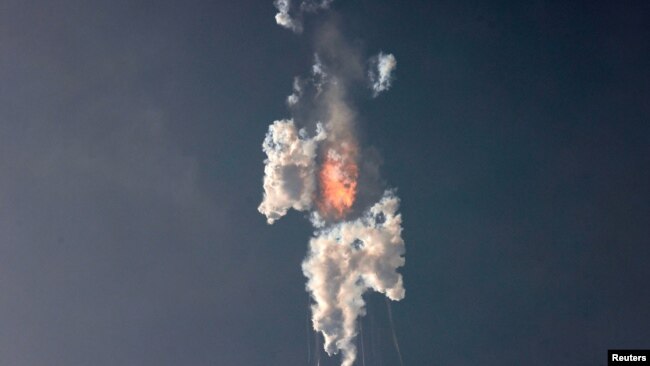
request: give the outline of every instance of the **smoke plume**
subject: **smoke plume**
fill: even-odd
[[[294,77],[292,94],[287,97],[287,104],[292,112],[292,118],[275,121],[270,126],[262,147],[267,156],[264,171],[264,198],[258,209],[271,225],[292,208],[307,213],[314,228],[307,256],[302,264],[302,270],[308,281],[306,287],[312,299],[312,328],[324,336],[324,350],[330,355],[342,353],[342,366],[352,366],[357,356],[355,340],[358,333],[359,319],[365,315],[364,293],[371,290],[385,294],[391,300],[398,301],[405,297],[402,276],[396,271],[405,264],[399,201],[394,190],[386,190],[381,197],[369,193],[377,189],[371,185],[376,169],[367,169],[371,161],[359,144],[356,134],[356,111],[348,90],[356,84],[363,85],[364,75],[369,76],[374,96],[390,88],[396,62],[393,55],[380,53],[371,60],[369,70],[364,70],[361,52],[347,43],[335,25],[330,22],[318,30],[315,58],[309,77]],[[302,14],[328,8],[332,1],[303,1],[298,9],[292,9],[290,0],[276,0],[274,4],[279,12],[275,17],[278,24],[298,32],[303,31]]]

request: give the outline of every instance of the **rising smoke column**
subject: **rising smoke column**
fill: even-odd
[[[325,350],[330,356],[342,352],[342,366],[352,366],[358,354],[354,340],[358,333],[358,319],[365,314],[364,292],[371,290],[385,294],[390,300],[398,301],[405,297],[402,276],[396,270],[404,265],[405,246],[401,234],[401,216],[398,212],[399,200],[393,190],[386,190],[377,203],[365,205],[358,200],[359,195],[369,188],[362,185],[360,163],[364,156],[355,133],[356,114],[347,92],[349,85],[360,82],[366,74],[374,96],[390,88],[396,63],[394,55],[381,53],[370,59],[368,71],[364,71],[358,50],[349,47],[335,28],[331,26],[320,30],[319,38],[324,39],[315,57],[310,76],[294,78],[292,94],[286,99],[291,111],[310,109],[307,120],[294,118],[275,121],[270,125],[262,147],[267,156],[264,172],[264,198],[258,209],[271,225],[291,209],[308,213],[315,232],[309,243],[309,251],[301,267],[308,280],[306,287],[313,301],[311,308],[313,329],[323,335]],[[290,0],[276,0],[274,4],[279,11],[276,17],[277,23],[298,33],[303,30],[302,14],[328,8],[332,0],[302,1],[298,9],[292,8]],[[313,130],[310,137],[309,129],[297,127],[301,123]]]

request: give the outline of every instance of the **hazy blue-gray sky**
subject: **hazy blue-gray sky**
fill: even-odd
[[[403,273],[407,298],[392,308],[405,365],[604,365],[607,348],[650,348],[650,239],[650,72],[650,3],[641,1],[605,2],[514,2],[337,0],[330,11],[306,17],[304,35],[297,36],[275,24],[273,1],[3,1],[0,5],[0,364],[9,366],[170,365],[278,366],[307,364],[307,296],[300,266],[312,228],[302,215],[294,212],[270,227],[256,210],[262,198],[263,158],[261,143],[270,122],[289,116],[285,103],[294,76],[307,73],[313,60],[313,24],[336,14],[346,38],[369,56],[381,50],[394,54],[398,63],[393,89],[373,100],[370,95],[357,98],[362,141],[382,154],[382,177],[399,192],[407,251]],[[397,365],[383,298],[372,294],[364,323],[367,365]]]

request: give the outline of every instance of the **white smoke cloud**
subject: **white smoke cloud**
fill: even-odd
[[[368,75],[371,85],[370,85],[373,91],[373,97],[377,97],[381,92],[389,90],[393,79],[392,74],[396,67],[397,63],[395,57],[391,54],[385,54],[381,52],[370,60],[371,68],[368,72]]]
[[[304,129],[298,130],[292,120],[280,120],[274,122],[270,127],[263,144],[263,151],[268,155],[265,161],[264,192],[264,199],[258,208],[259,212],[265,215],[268,223],[272,224],[287,213],[288,209],[293,208],[299,211],[305,211],[311,208],[316,186],[315,169],[316,150],[318,142],[325,139],[326,135],[320,123],[317,127],[316,136],[309,138]]]
[[[401,216],[397,212],[400,200],[389,190],[380,201],[369,209],[364,216],[354,221],[342,222],[318,232],[316,237],[311,239],[309,253],[302,266],[303,272],[308,279],[307,288],[315,302],[312,308],[314,329],[324,334],[326,352],[330,355],[342,352],[343,356],[342,366],[351,366],[356,358],[356,347],[353,341],[357,334],[357,322],[359,317],[365,315],[365,303],[362,296],[369,288],[385,294],[392,300],[402,300],[405,295],[402,277],[396,270],[405,264],[404,254],[405,250],[404,242],[401,236]]]
[[[277,24],[291,30],[295,33],[301,33],[303,30],[302,17],[303,19],[303,13],[314,13],[323,9],[328,9],[333,0],[323,0],[319,1],[313,0],[306,0],[302,1],[297,12],[294,16],[291,16],[291,0],[275,0],[274,5],[278,10],[275,19]]]

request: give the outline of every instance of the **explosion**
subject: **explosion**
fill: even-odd
[[[352,150],[343,144],[340,150],[329,148],[319,174],[320,191],[321,197],[318,205],[320,213],[324,216],[332,216],[337,219],[343,218],[350,210],[355,200],[357,189],[358,167],[352,154]]]
[[[308,213],[314,229],[307,255],[302,264],[302,271],[308,281],[306,288],[311,297],[312,327],[324,340],[323,349],[331,356],[341,352],[341,366],[353,366],[357,355],[356,337],[360,331],[360,319],[366,314],[364,294],[372,290],[383,294],[392,301],[404,299],[405,291],[402,276],[397,270],[404,265],[405,243],[401,236],[402,220],[399,210],[399,200],[394,190],[387,189],[374,205],[369,202],[372,192],[363,148],[359,145],[356,134],[356,112],[347,89],[367,78],[366,82],[374,98],[391,87],[392,73],[396,67],[395,56],[381,52],[364,63],[360,60],[361,52],[347,44],[333,23],[319,30],[319,53],[315,54],[310,76],[294,78],[293,92],[286,100],[295,118],[276,120],[270,125],[262,146],[267,157],[264,161],[263,199],[258,209],[271,225],[292,209]],[[298,33],[303,30],[302,13],[311,13],[328,8],[332,0],[301,0],[299,5],[292,7],[291,0],[275,0],[277,23]],[[393,329],[393,336],[398,354],[399,350]],[[356,202],[358,194],[365,198]],[[350,215],[354,207],[356,215]]]

